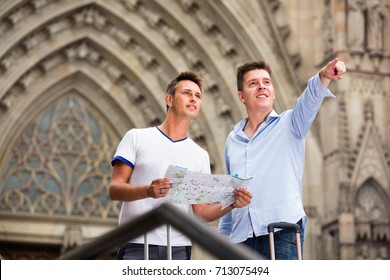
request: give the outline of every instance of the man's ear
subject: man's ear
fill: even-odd
[[[240,102],[245,103],[245,101],[244,96],[242,91],[238,91],[237,93],[238,99],[239,97]]]
[[[167,93],[165,96],[166,105],[169,107],[173,106],[172,105],[172,100],[173,96],[172,95]]]

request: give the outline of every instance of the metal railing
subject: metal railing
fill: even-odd
[[[233,244],[210,229],[204,224],[194,218],[179,211],[172,205],[165,203],[159,207],[133,220],[128,222],[88,243],[67,252],[60,256],[59,259],[66,260],[99,259],[112,253],[115,249],[124,245],[130,240],[142,235],[162,225],[167,224],[172,226],[190,238],[195,243],[199,245],[215,257],[222,260],[228,260],[263,259],[263,257],[254,253],[248,249],[238,245]]]

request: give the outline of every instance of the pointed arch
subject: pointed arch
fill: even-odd
[[[8,213],[39,216],[56,216],[70,218],[76,217],[104,219],[116,219],[119,212],[119,202],[110,201],[108,194],[109,176],[111,168],[109,162],[114,152],[113,148],[119,139],[111,129],[111,125],[105,122],[101,115],[88,100],[84,98],[74,89],[69,89],[46,106],[44,110],[32,118],[11,146],[9,155],[7,159],[8,164],[4,164],[0,173],[3,179],[0,191],[1,210],[3,214]]]
[[[382,223],[390,223],[390,199],[384,190],[380,185],[375,179],[371,177],[366,180],[357,190],[355,193],[354,205],[356,221],[359,222],[369,222],[367,221]]]

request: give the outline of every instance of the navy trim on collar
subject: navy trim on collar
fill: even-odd
[[[156,127],[162,134],[172,142],[174,143],[186,140],[188,137],[187,135],[185,138],[181,139],[175,141],[173,140],[168,136],[160,129],[157,127]]]

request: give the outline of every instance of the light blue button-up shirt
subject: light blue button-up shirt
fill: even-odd
[[[261,125],[250,140],[243,131],[248,119],[244,119],[234,126],[227,139],[225,147],[225,157],[227,174],[237,174],[241,177],[253,177],[248,187],[253,196],[251,203],[247,207],[234,209],[220,219],[219,226],[219,232],[228,236],[231,242],[236,243],[242,242],[251,237],[268,234],[267,225],[273,222],[287,222],[296,223],[302,218],[304,229],[306,222],[306,216],[303,208],[302,197],[302,179],[304,170],[305,148],[305,138],[325,97],[336,97],[322,85],[318,74],[309,80],[306,88],[302,95],[295,101],[294,108],[286,111],[278,115],[274,110]]]

